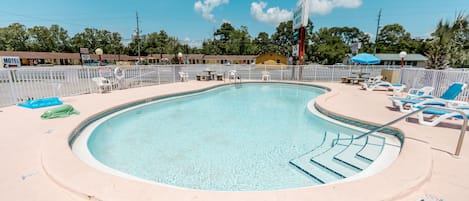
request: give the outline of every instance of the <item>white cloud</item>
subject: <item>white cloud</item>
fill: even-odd
[[[252,2],[251,5],[251,15],[256,19],[261,22],[264,22],[273,25],[277,25],[281,22],[287,21],[291,19],[292,19],[293,14],[292,12],[287,10],[281,9],[278,7],[268,8],[264,13],[264,9],[268,6],[266,2],[261,1],[259,2]]]
[[[201,48],[203,44],[203,41],[199,40],[193,40],[188,37],[185,37],[184,40],[181,41],[180,40],[181,44],[185,45],[189,45],[190,47],[194,47]]]
[[[324,15],[328,14],[335,8],[341,7],[344,8],[356,8],[362,5],[362,0],[308,0],[309,6],[309,14],[317,14]],[[299,0],[298,3],[299,4],[302,0]]]
[[[229,0],[204,0],[202,1],[198,1],[194,4],[194,8],[196,12],[200,12],[202,15],[202,17],[213,22],[215,22],[215,18],[212,12],[215,8],[223,4],[228,4],[229,2]]]

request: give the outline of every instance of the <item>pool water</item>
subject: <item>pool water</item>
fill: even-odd
[[[219,191],[261,191],[296,188],[317,185],[314,181],[289,165],[289,161],[311,150],[320,145],[325,131],[357,134],[357,131],[336,125],[317,117],[307,109],[307,103],[325,92],[323,89],[307,86],[288,84],[259,83],[225,86],[201,93],[142,106],[117,115],[98,125],[93,131],[87,143],[90,152],[98,161],[111,168],[146,180],[168,185],[186,188]]]

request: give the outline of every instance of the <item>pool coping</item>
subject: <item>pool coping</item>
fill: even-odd
[[[63,187],[85,199],[110,200],[145,200],[149,199],[170,200],[274,200],[308,200],[317,195],[325,198],[338,199],[355,195],[356,200],[391,200],[404,197],[417,189],[428,180],[431,174],[432,159],[429,145],[425,142],[413,140],[407,140],[402,149],[401,154],[389,168],[373,176],[355,181],[325,186],[319,186],[288,190],[256,192],[215,192],[199,190],[180,189],[134,181],[103,173],[88,166],[78,159],[70,150],[69,145],[71,134],[79,127],[71,128],[65,126],[56,132],[69,133],[64,135],[48,135],[44,137],[44,144],[41,155],[42,166],[48,177]],[[321,105],[336,92],[332,89],[328,92],[318,97],[317,104]],[[213,86],[208,86],[193,90],[189,90],[181,93],[198,91],[225,85],[226,83],[219,83]],[[87,119],[100,114],[104,111],[102,110],[82,120],[78,125],[85,123]],[[145,97],[134,100],[134,102],[147,101],[152,98]],[[127,102],[105,109],[109,110],[127,104]],[[279,82],[286,83],[309,85],[305,83],[291,82]],[[416,165],[415,155],[419,156],[419,163]],[[397,169],[410,169],[406,171],[394,171]],[[374,187],[371,196],[369,187]],[[69,168],[64,168],[64,163]],[[317,87],[317,84],[310,84]],[[403,181],[407,181],[403,186]],[[341,192],[339,196],[337,192]]]

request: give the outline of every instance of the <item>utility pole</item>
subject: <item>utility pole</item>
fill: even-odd
[[[379,38],[378,33],[379,35],[380,24],[382,9],[380,9],[379,12],[378,16],[377,27],[375,39],[374,51],[374,55],[376,54],[377,48],[378,36]]]
[[[137,63],[140,64],[141,59],[140,58],[141,55],[140,54],[141,47],[140,46],[140,34],[139,23],[139,19],[138,12],[136,12],[136,19],[137,23],[136,38],[137,42],[138,54],[138,59]]]

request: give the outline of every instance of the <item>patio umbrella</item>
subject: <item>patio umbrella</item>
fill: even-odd
[[[379,58],[378,58],[373,55],[365,53],[360,53],[353,57],[348,60],[353,63],[366,64],[379,64],[381,62]]]

